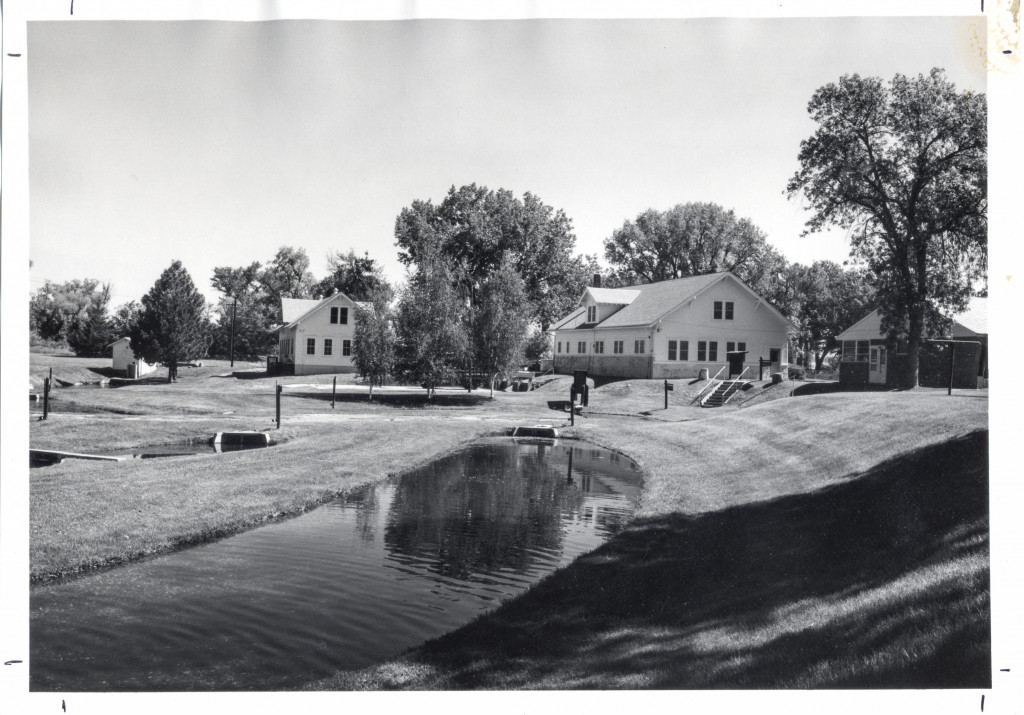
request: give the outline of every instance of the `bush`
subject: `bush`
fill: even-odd
[[[791,380],[803,380],[805,376],[805,369],[802,367],[792,365],[788,367],[788,378]]]

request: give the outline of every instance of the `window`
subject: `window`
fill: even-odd
[[[673,340],[668,340],[668,361],[675,361],[677,358],[677,341]]]
[[[856,342],[856,362],[867,362],[869,358],[870,341],[866,340]]]
[[[338,309],[339,315],[339,324],[348,324],[348,308],[343,307]]]
[[[597,322],[597,306],[589,306],[587,316],[587,322],[592,323]]]
[[[745,342],[738,342],[737,345],[737,350],[742,352],[746,352],[747,351]]]
[[[562,342],[560,341],[558,342],[557,343],[557,353],[561,353],[562,351]]]
[[[594,352],[597,354],[604,354],[604,341],[596,341],[594,345]]]
[[[352,341],[347,339],[342,341],[342,356],[351,356],[352,348],[351,349]]]
[[[726,343],[726,352],[732,352],[737,351],[742,352],[746,351],[746,342],[730,342],[732,341]]]
[[[717,361],[718,357],[718,343],[715,341],[710,341],[708,347],[708,359],[711,363]]]
[[[843,341],[842,356],[842,360],[849,362],[855,361],[856,341]]]
[[[338,307],[330,307],[330,324],[338,324],[338,311],[339,311]]]
[[[614,340],[613,343],[613,354],[622,354],[624,351],[624,340]]]
[[[697,361],[706,361],[707,357],[707,345],[706,341],[698,341],[697,356]]]
[[[331,356],[333,352],[333,340],[329,338],[324,340],[323,354],[326,356]]]
[[[645,340],[641,339],[636,339],[634,345],[634,354],[643,354],[645,351]]]
[[[723,305],[722,301],[714,301],[713,314],[713,319],[717,320],[721,320],[723,311]]]
[[[734,303],[728,300],[725,304],[725,320],[734,320]]]
[[[688,361],[688,341],[679,341],[679,361]]]
[[[306,355],[315,355],[315,342],[316,342],[315,338],[307,338],[307,342]]]
[[[727,342],[726,345],[726,349],[727,353],[735,351],[735,343],[733,342]]]
[[[577,346],[577,350],[579,354],[584,354],[586,351],[586,342],[584,341],[579,341]]]

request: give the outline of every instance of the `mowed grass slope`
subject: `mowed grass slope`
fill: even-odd
[[[313,684],[315,689],[654,688],[989,687],[990,681],[986,400],[917,392],[825,396],[781,401],[692,423],[668,425],[582,419],[579,434],[626,452],[642,463],[647,475],[642,517],[623,533],[493,613],[384,665]]]

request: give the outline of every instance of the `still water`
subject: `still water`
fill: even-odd
[[[409,474],[358,490],[302,516],[249,531],[227,539],[64,583],[33,588],[31,595],[30,688],[39,691],[188,690],[268,690],[292,688],[340,670],[366,667],[464,624],[604,541],[623,527],[636,506],[641,484],[636,466],[620,455],[576,443],[489,439]]]

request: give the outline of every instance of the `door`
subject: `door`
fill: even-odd
[[[770,370],[772,373],[781,372],[781,350],[778,348],[770,348],[770,358],[771,366]]]
[[[868,382],[871,384],[886,384],[886,349],[882,346],[871,346],[869,350],[869,369]]]

